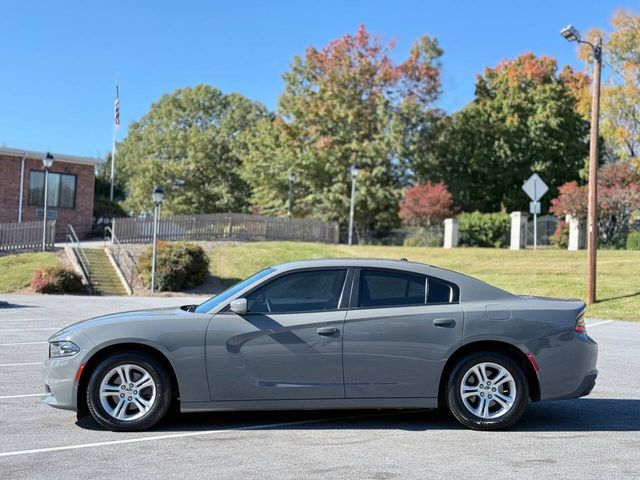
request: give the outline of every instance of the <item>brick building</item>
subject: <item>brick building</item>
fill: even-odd
[[[81,239],[91,230],[93,211],[95,172],[96,165],[103,163],[102,159],[59,154],[53,153],[54,160],[49,172],[48,184],[47,217],[56,220],[56,240],[64,240],[67,225],[71,224]],[[23,222],[43,219],[44,187],[44,170],[42,160],[46,153],[4,147],[0,147],[0,222]]]

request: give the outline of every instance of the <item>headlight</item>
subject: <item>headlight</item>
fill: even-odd
[[[80,349],[77,345],[70,341],[54,341],[49,343],[49,358],[66,357],[72,356],[78,353]]]

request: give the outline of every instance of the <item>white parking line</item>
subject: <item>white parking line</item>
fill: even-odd
[[[41,320],[49,320],[62,321],[62,319],[55,319],[50,317],[44,318],[46,317],[34,318],[27,318],[17,317],[11,318],[10,316],[2,315],[2,318],[0,318],[0,323],[5,322],[38,322]],[[0,314],[2,313],[1,311]]]
[[[42,344],[46,344],[49,342],[36,341],[38,342],[28,342],[8,343],[4,343],[0,344],[0,346],[5,346],[24,345],[29,345]]]
[[[587,324],[587,328],[591,328],[597,326],[606,324],[611,323],[615,320],[608,320],[604,321],[598,322],[594,324]]]
[[[0,396],[0,399],[7,399],[20,398],[31,397],[40,396],[44,396],[44,393],[36,393],[34,394],[12,395],[13,396]]]
[[[41,327],[39,328],[33,328],[13,329],[0,329],[0,335],[4,332],[14,332],[33,331],[37,331],[54,330],[58,330],[61,328],[57,327]]]
[[[0,364],[0,367],[10,367],[25,366],[42,365],[42,362],[32,362],[30,363],[14,363],[4,364]]]
[[[169,439],[191,437],[207,435],[231,433],[239,431],[243,431],[295,426],[299,425],[312,424],[344,420],[350,420],[368,418],[375,418],[394,415],[418,412],[420,410],[406,410],[404,411],[397,411],[378,414],[371,414],[337,417],[333,417],[329,418],[278,423],[232,428],[225,430],[211,430],[160,435],[121,440],[72,445],[16,451],[4,452],[0,453],[0,457],[14,456],[32,454],[72,450],[88,448],[144,442]]]

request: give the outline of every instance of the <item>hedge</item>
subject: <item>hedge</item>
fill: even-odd
[[[472,213],[463,213],[457,216],[459,231],[459,243],[462,245],[480,247],[494,247],[498,248],[506,246],[508,233],[510,228],[510,216],[506,213],[482,213],[477,211]]]
[[[640,231],[635,231],[637,232],[632,232],[628,234],[626,242],[626,249],[629,250],[640,250]]]

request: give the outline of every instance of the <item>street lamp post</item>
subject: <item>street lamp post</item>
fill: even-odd
[[[588,193],[588,198],[587,269],[587,304],[593,304],[596,300],[596,262],[597,240],[597,179],[598,157],[599,119],[602,54],[602,38],[598,38],[595,44],[582,40],[579,31],[570,25],[561,30],[561,35],[570,42],[575,42],[589,45],[592,49],[594,60],[594,73],[591,118]]]
[[[48,192],[48,177],[49,169],[52,167],[54,159],[53,155],[48,152],[42,160],[43,166],[45,171],[44,192],[43,224],[42,249],[43,252],[46,251],[47,227],[47,214]]]
[[[153,234],[152,257],[151,287],[152,294],[155,290],[155,281],[156,259],[157,239],[158,219],[160,212],[160,208],[162,204],[164,196],[164,190],[159,186],[155,186],[152,195],[154,206],[154,215]]]
[[[296,180],[296,174],[292,171],[290,171],[288,175],[289,184],[288,203],[288,217],[292,217],[293,197],[294,184]]]
[[[348,245],[351,246],[353,241],[353,228],[354,216],[355,202],[356,184],[356,180],[359,173],[358,165],[353,164],[350,168],[351,177],[352,181],[351,188],[350,213],[349,220]]]

